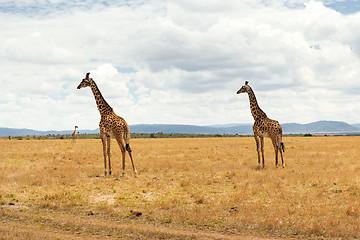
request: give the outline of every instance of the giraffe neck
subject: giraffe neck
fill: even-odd
[[[99,111],[101,115],[106,115],[112,112],[113,112],[113,110],[106,101],[102,95],[99,89],[94,81],[92,81],[91,88],[96,101],[97,106]]]
[[[254,93],[252,89],[251,88],[248,90],[248,94],[250,103],[250,107],[252,115],[255,121],[261,119],[267,118],[267,116],[260,108],[258,104]]]
[[[76,133],[76,128],[73,133],[74,136]]]

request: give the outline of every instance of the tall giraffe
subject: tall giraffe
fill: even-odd
[[[115,114],[113,110],[105,100],[95,82],[92,78],[88,78],[90,73],[87,73],[86,76],[79,85],[76,89],[80,89],[86,87],[90,87],[92,91],[96,101],[97,106],[101,116],[101,119],[99,124],[100,130],[100,135],[102,142],[103,146],[104,164],[104,175],[107,176],[107,169],[106,171],[107,163],[107,157],[108,159],[109,175],[111,175],[110,151],[111,135],[113,135],[117,141],[122,153],[122,177],[125,172],[125,150],[127,151],[130,157],[134,173],[137,174],[133,161],[132,155],[132,151],[129,144],[130,142],[130,132],[129,127],[126,121],[121,117]]]
[[[247,80],[244,86],[242,86],[240,90],[237,91],[237,94],[244,93],[248,93],[250,103],[250,107],[252,115],[254,119],[253,130],[257,148],[259,169],[261,167],[260,160],[260,149],[261,147],[262,160],[262,164],[263,168],[265,167],[264,156],[264,137],[269,137],[272,141],[275,152],[275,166],[278,167],[278,153],[280,149],[280,153],[282,162],[282,167],[285,167],[285,165],[282,152],[285,152],[285,147],[282,141],[282,128],[278,121],[270,119],[267,116],[260,108],[258,104],[254,93],[251,87],[249,86]]]
[[[76,130],[78,127],[79,126],[75,126],[75,129],[73,133],[72,134],[72,142],[75,142],[76,140],[76,136],[77,138],[76,134]]]

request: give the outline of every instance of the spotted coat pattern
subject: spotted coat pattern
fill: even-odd
[[[86,87],[90,87],[92,91],[96,101],[97,106],[101,116],[101,119],[99,125],[100,131],[100,135],[102,142],[103,146],[104,164],[104,174],[107,175],[107,159],[108,161],[109,175],[111,175],[110,148],[111,136],[114,136],[117,141],[119,146],[122,153],[122,175],[124,175],[125,167],[125,152],[127,151],[130,157],[134,173],[137,174],[133,161],[132,155],[132,151],[130,147],[130,132],[129,127],[126,121],[121,117],[115,114],[113,110],[103,97],[100,91],[95,82],[92,78],[88,78],[90,73],[87,73],[86,76],[79,85],[78,89]]]
[[[282,141],[282,128],[278,121],[271,119],[267,117],[266,113],[261,110],[258,104],[254,93],[252,89],[246,81],[245,84],[240,90],[238,90],[237,94],[243,93],[247,93],[249,98],[251,112],[254,119],[253,130],[257,148],[259,169],[261,167],[260,158],[260,150],[262,157],[262,167],[265,168],[264,155],[264,137],[267,137],[271,139],[275,152],[275,166],[278,167],[278,152],[280,152],[282,162],[282,166],[285,167],[285,165],[282,153],[285,151],[284,143]]]

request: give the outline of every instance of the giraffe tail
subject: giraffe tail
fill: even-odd
[[[280,143],[281,149],[284,153],[285,151],[285,146],[283,142]]]
[[[126,143],[126,149],[128,152],[132,152],[132,148],[131,150],[129,143]]]
[[[124,133],[124,138],[126,146],[125,149],[126,147],[126,151],[130,152],[128,153],[132,152],[131,148],[130,147],[130,132],[129,130]]]

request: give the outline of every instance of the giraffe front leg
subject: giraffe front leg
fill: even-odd
[[[258,157],[258,166],[259,170],[261,168],[260,157],[260,144],[258,136],[254,134],[254,139],[255,137],[257,151]]]
[[[113,174],[112,173],[111,168],[111,160],[110,162],[111,154],[111,148],[110,150],[111,142],[111,137],[109,134],[106,138],[108,139],[106,139],[107,141],[107,149],[108,161],[109,171],[109,175]]]
[[[101,137],[103,148],[104,164],[104,176],[108,175],[107,174],[106,165],[106,158],[107,152],[106,154],[107,147],[105,136],[104,134],[101,134]]]
[[[279,148],[275,147],[275,167],[278,168],[278,149]]]
[[[262,136],[260,136],[261,149],[262,157],[262,168],[265,168],[264,153],[264,137]]]

